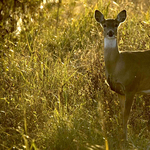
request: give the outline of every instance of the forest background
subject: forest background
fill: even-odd
[[[94,13],[95,9],[99,10],[104,14],[106,18],[115,18],[118,13],[123,9],[127,9],[127,19],[119,28],[118,35],[119,49],[122,51],[146,50],[150,49],[150,1],[144,0],[97,0],[93,1],[89,0],[61,0],[57,1],[27,0],[2,0],[0,3],[0,150],[11,149],[25,149],[68,150],[120,150],[121,146],[122,123],[120,105],[116,94],[111,91],[105,81],[105,72],[103,56],[103,31],[99,24],[97,24],[94,18]],[[143,150],[150,150],[150,102],[148,96],[137,96],[134,101],[128,127],[129,145],[130,149]]]

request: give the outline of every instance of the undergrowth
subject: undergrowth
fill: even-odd
[[[98,9],[104,13],[107,18],[114,18],[120,10],[126,9],[128,17],[125,23],[120,26],[118,35],[119,49],[124,50],[131,51],[139,49],[145,50],[150,49],[149,40],[150,34],[149,30],[150,26],[150,9],[144,9],[138,6],[146,6],[139,3],[139,5],[129,1],[125,3],[120,1],[116,2],[107,0],[98,2],[82,1],[70,1],[64,2],[63,0],[58,10],[57,5],[45,4],[41,11],[37,22],[31,21],[26,31],[23,27],[21,33],[17,36],[13,34],[7,35],[3,41],[0,41],[0,61],[1,65],[0,86],[0,149],[25,149],[68,150],[74,149],[91,150],[108,149],[112,150],[121,149],[121,141],[122,125],[120,109],[120,105],[116,94],[112,92],[106,83],[105,78],[105,72],[103,56],[103,34],[101,28],[94,19],[94,10]],[[147,126],[150,114],[148,98],[138,97],[135,101],[129,123],[129,137],[130,149],[144,150],[150,148],[150,135]]]

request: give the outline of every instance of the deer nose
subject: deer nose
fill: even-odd
[[[114,31],[111,30],[106,34],[110,37],[112,37],[114,35]]]

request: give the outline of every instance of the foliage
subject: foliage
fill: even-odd
[[[1,33],[0,38],[2,41],[4,37],[10,33],[12,33],[16,34],[17,29],[17,25],[19,21],[20,17],[22,21],[22,23],[25,27],[27,31],[28,28],[27,27],[30,19],[31,20],[32,17],[32,19],[36,20],[37,12],[39,12],[39,7],[42,1],[42,0],[8,0],[3,0],[1,1],[0,2],[0,29]]]
[[[150,34],[149,30],[150,24],[149,20],[150,16],[150,11],[146,9],[145,2],[136,4],[129,2],[124,3],[120,1],[116,2],[105,1],[93,2],[87,0],[77,1],[67,0],[69,1],[58,3],[50,3],[42,4],[43,8],[38,7],[34,17],[30,17],[32,13],[27,14],[28,21],[22,25],[22,31],[16,35],[15,31],[8,33],[0,42],[0,104],[0,149],[48,149],[52,150],[89,149],[110,149],[112,150],[121,149],[121,143],[122,123],[119,103],[117,99],[117,95],[110,90],[105,81],[103,53],[103,37],[101,28],[94,19],[94,10],[99,9],[108,17],[115,17],[118,12],[123,9],[127,10],[128,16],[127,21],[120,26],[119,34],[119,46],[120,50],[125,50],[150,49],[149,44],[149,40]],[[136,97],[129,123],[129,144],[130,149],[147,149],[150,145],[149,141],[150,137],[147,124],[149,119],[150,113],[149,102],[147,97]],[[39,3],[41,1],[32,1]]]

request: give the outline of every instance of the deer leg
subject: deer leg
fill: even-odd
[[[133,102],[133,98],[135,94],[131,93],[126,93],[125,97],[126,101],[125,99],[125,105],[123,117],[123,129],[124,135],[123,134],[124,137],[125,142],[127,139],[127,125],[128,121],[131,108]]]
[[[122,120],[124,119],[124,115],[125,105],[125,95],[122,95],[118,94],[118,96],[120,103],[121,108]],[[124,139],[124,134],[123,136],[123,141]],[[124,120],[123,123],[124,125]],[[123,129],[123,131],[124,131],[124,130]]]
[[[118,96],[120,103],[122,113],[122,117],[124,115],[125,103],[125,95],[122,95],[118,94]]]

